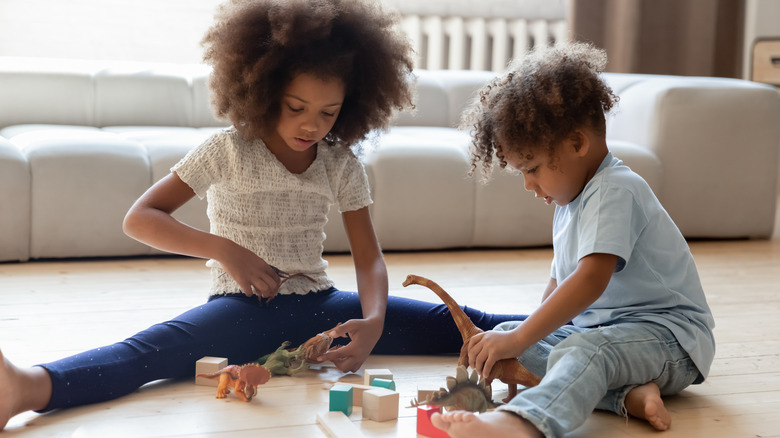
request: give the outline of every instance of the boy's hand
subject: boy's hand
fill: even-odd
[[[506,332],[488,331],[473,336],[470,340],[468,348],[469,362],[469,366],[476,371],[484,378],[490,375],[493,367],[498,360],[509,358],[515,358],[519,356],[523,353],[523,349],[519,348],[513,337],[513,331]]]
[[[383,326],[383,322],[369,319],[352,319],[340,325],[329,332],[327,334],[334,338],[348,336],[351,340],[348,344],[343,347],[330,351],[322,355],[321,359],[333,362],[336,367],[342,372],[356,372],[362,365],[370,354],[381,335]]]

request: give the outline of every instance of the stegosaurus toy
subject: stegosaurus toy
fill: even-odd
[[[447,376],[446,381],[447,389],[443,388],[429,396],[427,400],[421,401],[413,399],[410,407],[415,407],[426,404],[431,405],[440,406],[449,410],[463,410],[473,412],[483,412],[500,406],[492,400],[492,388],[486,384],[485,379],[479,379],[478,374],[474,370],[469,377],[466,366],[459,365],[456,370],[456,377]]]

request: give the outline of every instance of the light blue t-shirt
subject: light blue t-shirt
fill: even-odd
[[[714,321],[705,297],[692,255],[685,240],[646,182],[609,152],[593,178],[588,182],[579,196],[567,205],[556,207],[553,225],[554,256],[551,274],[559,284],[573,273],[580,259],[590,254],[599,253],[613,254],[619,257],[615,272],[601,297],[573,320],[574,326],[591,327],[628,322],[650,321],[661,324],[670,329],[682,346],[690,355],[703,377],[707,377],[715,352],[715,345],[713,333]]]

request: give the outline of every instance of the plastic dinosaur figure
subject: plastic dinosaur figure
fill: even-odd
[[[258,363],[268,369],[274,375],[289,375],[291,376],[308,369],[308,365],[323,362],[318,358],[329,350],[334,338],[329,334],[333,329],[317,334],[295,349],[288,348],[291,342],[285,341],[277,350],[258,359]],[[340,345],[333,348],[334,350],[340,347]],[[339,323],[334,329],[340,325]]]
[[[342,324],[338,323],[334,328],[324,332],[319,333],[308,340],[301,346],[304,351],[304,358],[309,363],[320,363],[319,357],[328,351],[337,349],[341,347],[341,345],[337,345],[331,349],[330,347],[334,338],[332,337],[331,332]]]
[[[197,377],[201,377],[219,381],[216,398],[220,399],[225,398],[232,388],[237,396],[245,402],[250,401],[256,393],[257,386],[268,382],[271,376],[270,371],[264,367],[257,364],[249,364],[241,366],[235,365],[230,365],[212,374],[198,374]]]
[[[404,287],[413,284],[421,285],[430,289],[439,296],[449,309],[463,339],[464,343],[459,356],[458,365],[468,367],[469,362],[468,353],[468,343],[473,336],[484,331],[474,325],[454,299],[436,283],[426,278],[409,274],[403,283]],[[497,361],[491,370],[490,375],[485,378],[486,385],[490,385],[493,380],[497,379],[508,384],[509,393],[506,401],[510,400],[517,395],[517,383],[529,387],[536,386],[541,379],[529,371],[515,359],[508,358]]]
[[[302,273],[298,273],[290,274],[272,265],[268,265],[281,279],[280,286],[289,279],[299,277],[304,278],[312,282],[317,282],[313,278],[307,275]],[[272,301],[275,297],[275,295],[267,299],[266,303]],[[226,274],[228,272],[223,272],[217,277],[221,277]],[[258,295],[258,299],[263,300]]]
[[[308,364],[304,357],[304,345],[299,346],[297,349],[288,349],[290,342],[285,340],[277,350],[260,358],[257,362],[270,371],[274,375],[287,375],[291,376],[308,369]]]
[[[494,403],[492,399],[492,388],[486,384],[484,380],[479,379],[476,371],[473,371],[470,377],[465,366],[458,366],[455,377],[448,376],[446,380],[447,389],[443,388],[433,393],[427,400],[421,401],[413,400],[410,407],[415,407],[426,404],[440,406],[450,410],[464,410],[474,412],[484,412],[490,409],[496,408],[499,404]]]

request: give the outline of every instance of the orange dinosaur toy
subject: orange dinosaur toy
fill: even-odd
[[[333,347],[334,348],[330,348],[333,340],[332,331],[333,330],[341,325],[339,322],[336,326],[329,330],[320,333],[307,340],[302,346],[306,362],[315,364],[323,362],[318,358],[326,352],[340,348],[341,344]]]
[[[471,338],[475,335],[484,331],[474,325],[454,299],[436,283],[426,278],[409,274],[403,283],[404,287],[413,284],[421,285],[430,289],[439,296],[448,308],[462,336],[464,344],[461,350],[458,365],[469,366],[468,351],[468,345]],[[488,386],[495,378],[508,384],[509,393],[506,402],[517,396],[517,383],[528,387],[537,386],[541,379],[529,371],[514,358],[507,358],[496,362],[491,371],[489,376],[483,376]]]
[[[264,367],[257,364],[249,364],[241,366],[235,365],[230,365],[212,374],[198,374],[197,377],[201,377],[219,381],[216,398],[220,399],[226,397],[232,387],[236,395],[245,402],[250,401],[256,393],[257,386],[268,382],[271,376],[270,371]]]

